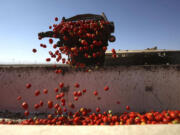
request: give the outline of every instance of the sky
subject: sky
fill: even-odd
[[[113,43],[109,43],[108,50],[111,50],[112,48],[126,50],[136,50],[150,48],[156,46],[160,49],[180,50],[180,0],[0,0],[0,64],[15,63],[21,64],[34,63],[34,64],[45,63],[45,60],[48,56],[48,50],[52,49],[49,45],[47,49],[40,48],[40,43],[47,43],[48,39],[38,40],[37,34],[43,31],[47,31],[49,26],[55,23],[54,18],[57,17],[61,19],[63,16],[67,18],[71,17],[78,14],[83,14],[87,13],[98,14],[105,13],[109,21],[113,21],[115,25],[115,33],[116,41]],[[36,48],[38,52],[36,54],[32,53],[32,48]]]

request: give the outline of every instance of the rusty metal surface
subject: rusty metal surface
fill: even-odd
[[[65,94],[65,99],[67,100],[67,104],[73,102],[73,97],[74,85],[76,82],[80,83],[80,89],[76,89],[78,90],[87,89],[87,93],[83,96],[75,103],[76,109],[82,107],[86,107],[90,108],[94,111],[97,106],[101,107],[101,111],[112,109],[114,113],[115,112],[121,112],[125,111],[125,106],[128,105],[131,107],[131,111],[145,112],[146,111],[155,110],[160,111],[166,109],[180,109],[180,97],[179,99],[180,91],[179,92],[180,86],[179,84],[180,80],[180,65],[176,65],[164,66],[160,65],[154,66],[150,66],[124,66],[110,67],[100,68],[99,70],[91,71],[92,72],[77,71],[68,67],[63,67],[65,71],[64,74],[58,74],[58,75],[53,72],[55,68],[49,67],[6,67],[0,67],[0,84],[1,88],[0,93],[0,110],[7,110],[17,112],[22,112],[21,104],[16,101],[16,97],[20,95],[28,102],[30,107],[30,111],[35,111],[33,105],[41,100],[45,102],[44,106],[37,111],[42,112],[51,112],[47,107],[46,103],[48,99],[52,100],[56,103],[54,88],[58,87],[58,82],[64,82],[66,87],[68,88]],[[34,91],[37,89],[41,90],[40,96],[36,97],[34,95]],[[42,92],[43,88],[47,88],[49,91],[48,95],[44,95]],[[32,84],[32,88],[28,89],[25,88],[25,84],[30,82]],[[93,90],[97,90],[99,92],[99,96],[97,97],[93,95]],[[109,85],[110,90],[106,92],[103,89],[105,85]],[[120,100],[120,105],[115,103]],[[98,97],[102,98],[98,101]]]

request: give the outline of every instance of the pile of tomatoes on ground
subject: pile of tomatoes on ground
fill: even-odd
[[[50,113],[46,119],[35,118],[31,118],[24,120],[20,122],[14,121],[6,121],[4,120],[0,121],[0,124],[12,124],[31,125],[128,125],[135,124],[139,125],[152,124],[176,124],[180,123],[180,111],[175,110],[175,111],[170,110],[166,111],[158,112],[154,112],[154,111],[143,114],[142,114],[135,112],[125,112],[122,114],[117,115],[113,114],[111,110],[107,112],[101,113],[91,113],[91,109],[81,108],[80,110],[74,113],[70,112],[64,115],[56,116],[51,114]]]

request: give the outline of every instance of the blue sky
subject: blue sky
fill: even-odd
[[[59,17],[60,19],[64,16],[68,18],[75,15],[87,13],[100,14],[104,11],[109,21],[114,21],[115,25],[115,35],[117,40],[113,43],[109,43],[108,51],[113,48],[118,49],[133,50],[150,48],[156,46],[160,49],[175,49],[180,50],[180,0],[0,0],[0,48],[0,63],[41,63],[45,62],[45,58],[48,57],[48,51],[52,48],[43,49],[39,47],[39,43],[47,43],[47,39],[39,41],[37,37],[37,33],[39,32],[48,30],[48,27],[54,23],[54,17]],[[37,54],[32,54],[32,48],[37,48],[38,52]]]

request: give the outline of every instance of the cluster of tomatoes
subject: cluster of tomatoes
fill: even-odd
[[[32,118],[27,119],[20,122],[14,121],[6,121],[4,120],[0,121],[0,124],[13,124],[32,125],[128,125],[135,124],[139,125],[150,124],[176,124],[180,123],[180,111],[174,110],[175,111],[169,110],[168,111],[156,112],[152,111],[144,114],[142,114],[135,112],[125,112],[122,114],[117,115],[113,115],[111,109],[107,112],[101,113],[91,113],[91,109],[81,108],[80,110],[74,113],[70,112],[64,115],[59,116],[55,116],[51,114],[50,113],[46,119]]]
[[[148,112],[144,114],[141,114],[137,112],[131,112],[129,106],[126,106],[126,110],[128,111],[121,114],[113,114],[111,110],[101,113],[102,112],[99,107],[96,108],[96,112],[92,112],[91,109],[84,108],[80,108],[80,110],[72,112],[67,109],[68,107],[72,109],[75,109],[75,102],[84,95],[87,91],[86,89],[81,90],[77,91],[73,91],[74,101],[74,102],[70,103],[66,103],[66,99],[64,97],[65,93],[60,90],[64,87],[64,82],[60,82],[59,84],[59,88],[54,88],[54,92],[56,93],[55,99],[56,98],[58,102],[54,103],[53,101],[49,100],[45,103],[41,100],[40,99],[39,103],[34,104],[34,108],[37,109],[43,106],[44,105],[48,107],[46,108],[53,109],[54,109],[55,114],[49,114],[46,118],[42,119],[38,118],[31,118],[24,120],[20,122],[14,121],[6,121],[4,120],[0,121],[1,124],[13,124],[34,125],[47,125],[45,124],[52,125],[125,125],[136,124],[140,125],[147,124],[175,124],[180,123],[180,111],[176,110],[171,110],[159,112],[154,111]],[[30,107],[26,101],[22,101],[22,96],[18,96],[16,100],[21,101],[21,105],[24,110],[24,114],[27,118],[29,114],[28,108]],[[38,96],[41,94],[40,90],[35,90],[34,92],[34,96]],[[76,89],[80,88],[80,84],[75,82],[74,86]],[[26,88],[28,89],[32,88],[32,86],[30,83],[26,84]],[[104,90],[105,92],[110,90],[109,86],[104,86]],[[48,90],[47,89],[43,89],[43,94],[48,94]],[[94,91],[93,92],[94,96],[98,96],[98,91],[96,90]],[[120,104],[119,100],[116,104]]]
[[[90,20],[68,21],[64,21],[62,20],[58,25],[54,23],[53,28],[50,25],[49,28],[54,30],[53,31],[53,33],[52,37],[61,39],[60,40],[60,41],[55,44],[53,44],[53,39],[51,38],[49,39],[49,43],[52,44],[54,49],[58,49],[53,53],[51,50],[49,53],[52,58],[56,58],[57,63],[58,62],[62,59],[62,63],[64,63],[77,66],[78,67],[83,67],[93,65],[91,66],[99,65],[103,65],[105,57],[105,52],[107,49],[108,43],[108,39],[111,43],[115,41],[115,37],[110,35],[113,29],[109,22],[104,20]],[[63,59],[62,58],[61,53],[66,55],[68,56],[68,60]],[[42,44],[40,46],[46,49],[46,45]],[[47,58],[46,61],[50,61],[50,58]],[[58,18],[55,18],[55,21],[58,21]],[[41,35],[38,39],[42,39]],[[37,51],[32,51],[35,52]]]
[[[4,120],[0,121],[1,124],[12,124],[35,125],[47,124],[50,125],[118,125],[141,124],[174,124],[180,122],[180,111],[174,110],[176,111],[168,110],[169,111],[156,112],[152,111],[144,114],[142,114],[135,112],[130,112],[130,107],[126,106],[127,112],[120,114],[113,114],[111,110],[102,113],[99,107],[96,108],[96,112],[91,112],[91,109],[82,108],[79,110],[71,112],[67,108],[75,109],[75,104],[77,100],[86,93],[86,89],[75,91],[73,93],[74,102],[67,103],[64,96],[65,94],[62,90],[64,87],[64,83],[60,81],[58,88],[54,88],[56,95],[54,98],[58,101],[58,103],[48,100],[46,104],[41,100],[37,103],[33,105],[36,110],[45,105],[50,109],[54,109],[55,114],[49,114],[46,119],[35,118],[31,118],[24,120],[20,122],[14,121],[6,121]],[[76,67],[83,67],[91,65],[99,65],[103,64],[104,60],[105,52],[107,49],[108,44],[108,40],[112,42],[116,39],[112,36],[110,36],[111,31],[110,29],[109,22],[102,20],[97,21],[93,20],[87,20],[85,21],[74,21],[76,22],[68,21],[63,21],[57,25],[53,24],[53,37],[61,39],[57,44],[53,44],[53,39],[51,38],[49,39],[49,43],[52,44],[54,49],[57,49],[53,52],[49,51],[51,58],[45,58],[48,63],[52,58],[56,58],[57,63],[62,59],[62,63],[76,65]],[[26,101],[22,101],[22,97],[18,95],[17,100],[21,102],[21,106],[24,110],[24,114],[27,118],[30,112],[28,111],[29,107],[28,103]],[[34,90],[34,96],[38,96],[42,94],[40,90]],[[112,49],[112,57],[115,58],[117,57],[115,49]],[[64,71],[61,69],[55,69],[55,73],[60,74]],[[69,59],[62,58],[61,54],[64,54],[68,55]],[[33,86],[29,83],[25,85],[28,90]],[[75,83],[74,85],[75,89],[80,87],[80,83]],[[104,91],[108,91],[110,90],[109,86],[104,86]],[[48,90],[43,88],[43,94],[48,94]],[[98,90],[93,91],[94,96],[98,96]],[[40,44],[41,48],[46,48],[46,44]],[[35,53],[38,51],[34,48],[33,51]],[[120,104],[120,100],[115,103]],[[55,18],[55,21],[58,21],[58,18]],[[52,25],[48,28],[52,29]],[[40,40],[43,37],[39,37]]]
[[[73,91],[73,93],[74,103],[70,103],[67,103],[65,98],[65,94],[62,90],[64,87],[64,83],[62,82],[58,83],[59,87],[54,88],[54,91],[56,94],[54,98],[57,100],[57,103],[53,102],[52,100],[48,100],[47,103],[45,103],[41,100],[39,100],[39,102],[34,104],[34,106],[35,110],[36,110],[41,107],[45,104],[48,108],[49,109],[54,109],[54,111],[56,115],[60,115],[66,113],[68,111],[67,108],[68,107],[72,109],[76,108],[75,107],[75,104],[73,104],[80,98],[85,94],[87,90],[86,89],[78,90]],[[21,101],[23,100],[21,96],[19,96],[18,95],[17,100],[20,104],[21,102],[21,106],[24,110],[24,115],[27,116],[29,115],[29,110],[28,112],[29,107],[28,103],[25,101]],[[34,96],[38,97],[41,93],[40,90],[37,90],[37,88],[34,92]],[[79,82],[74,84],[75,89],[78,89],[80,86]],[[27,83],[26,86],[27,89],[29,89],[33,86],[29,83]],[[43,89],[43,94],[48,94],[48,89]],[[94,94],[94,96],[97,96],[98,94],[97,90],[94,90],[92,94]],[[109,86],[105,86],[104,89],[104,91],[108,91],[109,90]],[[96,109],[97,112],[100,112],[100,108],[98,106]],[[128,107],[129,109],[128,105],[126,109],[129,110]],[[117,102],[119,102],[118,100]]]

